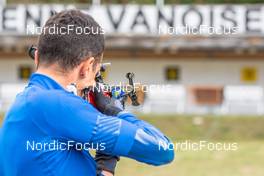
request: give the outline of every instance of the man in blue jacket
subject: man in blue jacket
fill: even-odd
[[[138,161],[157,166],[171,162],[174,157],[174,151],[167,148],[170,142],[167,137],[156,128],[148,123],[138,119],[132,114],[124,111],[109,98],[104,96],[100,91],[95,91],[96,108],[78,96],[66,90],[68,85],[75,83],[79,93],[84,87],[94,85],[95,74],[99,71],[104,49],[104,36],[100,27],[92,17],[76,10],[67,10],[59,13],[51,17],[46,23],[38,41],[38,49],[35,55],[36,73],[32,75],[28,85],[22,93],[18,94],[14,103],[5,118],[0,134],[0,176],[45,176],[49,175],[68,176],[79,176],[112,175],[114,171],[119,156],[129,157]],[[88,153],[91,148],[97,149],[97,153],[95,159]],[[55,26],[58,33],[51,33],[50,29]]]

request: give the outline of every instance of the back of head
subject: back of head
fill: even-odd
[[[59,65],[63,70],[71,70],[77,66],[83,61],[90,57],[94,57],[95,59],[99,59],[102,54],[104,50],[104,36],[102,28],[99,25],[91,16],[85,14],[78,10],[67,10],[56,14],[50,17],[43,28],[41,35],[39,36],[38,47],[39,65],[48,66],[55,63]]]

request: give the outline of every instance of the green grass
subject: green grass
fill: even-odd
[[[171,164],[164,166],[160,167],[156,167],[150,166],[136,162],[122,157],[117,167],[116,176],[182,176],[246,176],[263,176],[264,172],[264,166],[263,168],[264,158],[264,141],[248,141],[246,142],[238,142],[238,151],[232,151],[212,152],[207,150],[197,151],[176,151],[176,155],[175,159]]]
[[[179,142],[183,142],[186,140],[191,140],[195,141],[204,140],[215,143],[217,142],[224,143],[237,143],[238,149],[235,151],[210,151],[205,149],[201,151],[175,151],[176,155],[175,160],[169,165],[158,167],[149,166],[126,158],[121,158],[120,162],[117,167],[116,176],[170,176],[168,175],[177,176],[243,176],[247,176],[251,175],[258,176],[263,176],[264,172],[264,132],[263,128],[264,124],[264,117],[252,117],[220,116],[212,118],[212,116],[206,116],[202,117],[194,116],[166,116],[148,115],[146,116],[138,115],[143,119],[153,124],[158,127],[173,140]]]
[[[245,117],[237,116],[213,116],[213,117],[209,115],[205,116],[199,116],[191,115],[187,116],[173,115],[170,116],[166,115],[162,116],[158,115],[138,115],[140,118],[145,120],[158,127],[173,140],[184,140],[188,139],[197,140],[201,140],[205,139],[208,140],[237,140],[241,141],[250,140],[264,140],[264,132],[263,128],[264,124],[264,117],[249,116]]]

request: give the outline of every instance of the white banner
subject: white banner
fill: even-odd
[[[98,23],[103,27],[106,34],[144,34],[148,35],[167,34],[179,35],[192,34],[253,34],[260,35],[264,33],[264,5],[218,5],[212,6],[206,5],[188,6],[190,5],[167,6],[160,8],[153,5],[143,5],[145,6],[134,5],[120,6],[122,5],[102,6],[48,5],[18,5],[14,6],[8,6],[4,7],[0,6],[0,35],[4,35],[8,34],[13,35],[30,35],[35,34],[34,27],[44,25],[46,20],[51,16],[53,11],[58,12],[67,9],[78,8],[93,16]]]

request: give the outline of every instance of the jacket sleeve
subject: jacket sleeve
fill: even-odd
[[[132,114],[123,112],[119,113],[117,117],[107,116],[98,111],[90,104],[78,97],[68,96],[61,99],[61,100],[55,109],[45,108],[46,119],[45,124],[49,124],[50,128],[50,133],[55,134],[66,139],[72,140],[83,143],[89,143],[95,146],[100,146],[102,147],[100,152],[111,155],[128,157],[136,160],[142,162],[153,165],[160,165],[168,163],[172,161],[174,157],[174,151],[168,147],[170,143],[169,139],[155,127],[143,121],[138,119]],[[42,107],[46,107],[44,103]]]
[[[137,119],[133,114],[122,112],[118,114],[118,117],[113,117],[109,116],[99,115],[97,124],[91,140],[92,143],[105,143],[105,149],[100,152],[117,156],[123,156],[128,157],[134,159],[138,161],[157,166],[169,163],[174,159],[174,150],[168,147],[171,143],[169,139],[162,133],[158,129],[144,121]]]
[[[135,126],[136,126],[136,131],[135,136],[133,140],[133,144],[127,155],[129,157],[148,164],[156,165],[160,165],[170,163],[174,158],[174,152],[173,148],[170,148],[171,141],[159,130],[155,127],[144,121],[137,119],[133,114],[124,112],[122,112],[117,116],[121,119],[127,121]]]

